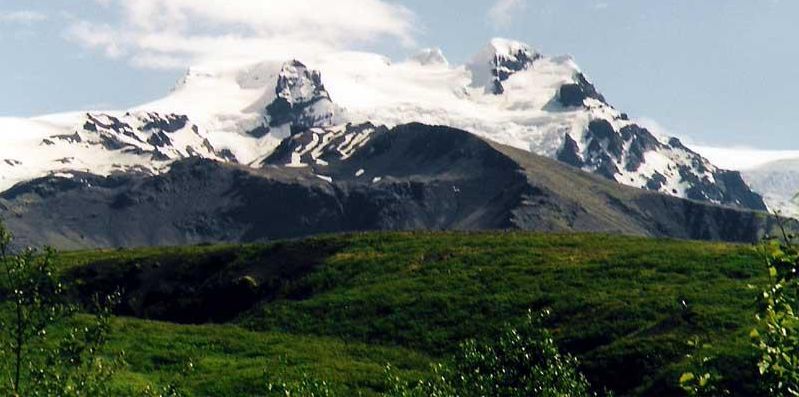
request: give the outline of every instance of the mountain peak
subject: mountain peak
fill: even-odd
[[[472,85],[476,87],[485,87],[486,91],[498,95],[505,93],[502,83],[516,73],[531,68],[533,63],[543,56],[527,43],[501,38],[494,38],[475,55],[467,67],[472,73]]]
[[[305,64],[295,59],[291,61],[284,63],[278,77],[276,89],[276,94],[279,98],[283,98],[290,103],[307,102],[317,98],[330,98],[322,83],[320,71],[315,70],[311,70],[307,68]]]
[[[526,43],[519,41],[503,38],[492,38],[486,48],[491,49],[495,54],[505,56],[510,58],[523,56],[524,57],[531,58],[535,57],[538,53],[533,47]]]
[[[283,125],[298,128],[307,128],[333,125],[339,110],[333,103],[323,84],[320,71],[308,69],[305,64],[297,60],[284,63],[278,76],[275,91],[275,100],[266,107],[270,127],[277,127]]]
[[[106,117],[94,112],[91,120],[84,115],[38,119],[26,123],[25,134],[15,134],[21,141],[0,152],[0,188],[67,169],[105,174],[142,168],[157,174],[176,159],[199,156],[251,165],[261,163],[288,139],[282,163],[295,164],[295,156],[307,163],[328,162],[326,149],[348,155],[372,135],[341,128],[350,122],[354,127],[368,123],[389,128],[415,121],[464,129],[490,140],[557,159],[619,183],[673,195],[722,204],[758,209],[765,207],[759,198],[753,196],[739,176],[721,171],[699,155],[681,146],[657,139],[623,113],[612,107],[570,58],[544,56],[523,42],[495,38],[465,67],[448,67],[440,49],[425,50],[407,62],[392,65],[383,55],[359,52],[339,52],[313,58],[293,58],[244,63],[234,60],[191,67],[179,89],[157,101],[125,111],[109,112]],[[18,124],[0,123],[0,128],[16,132]]]

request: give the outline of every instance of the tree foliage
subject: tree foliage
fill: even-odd
[[[48,249],[41,251],[26,249],[16,253],[12,251],[12,235],[0,222],[0,315],[0,368],[4,372],[0,382],[0,394],[15,396],[55,396],[72,397],[109,395],[108,382],[118,364],[118,358],[109,359],[101,356],[100,351],[105,344],[110,330],[110,306],[117,297],[95,298],[95,314],[88,324],[68,326],[76,322],[77,308],[68,303],[65,290],[55,273],[53,266],[55,251]]]
[[[589,383],[578,369],[578,362],[574,357],[560,352],[550,332],[543,327],[543,319],[549,314],[529,312],[519,327],[508,326],[495,340],[483,342],[472,340],[462,343],[458,353],[447,363],[441,363],[433,365],[433,376],[425,379],[410,381],[398,376],[390,365],[386,368],[387,389],[383,397],[479,397],[490,396],[513,397],[578,397],[597,396],[590,389]],[[331,397],[336,395],[330,384],[305,377],[297,382],[286,382],[270,383],[268,391],[277,396]]]
[[[684,372],[679,379],[679,386],[689,397],[720,397],[729,395],[730,393],[722,384],[724,379],[717,369],[713,368],[714,357],[706,353],[711,347],[709,344],[701,342],[698,337],[688,341],[689,346],[693,351],[686,356],[691,364],[692,371]]]
[[[759,384],[765,395],[776,397],[799,397],[799,308],[799,251],[794,244],[795,236],[788,234],[783,224],[780,224],[781,236],[776,238],[766,237],[762,245],[763,253],[768,274],[768,284],[759,294],[757,311],[755,315],[757,326],[751,330],[750,335],[754,346],[758,353],[757,372],[759,376]],[[680,387],[690,396],[709,397],[728,395],[728,391],[720,386],[722,376],[711,368],[710,363],[714,358],[702,354],[699,341],[695,340],[692,345],[698,350],[687,357],[692,361],[693,371],[683,373],[679,380]],[[750,285],[752,289],[758,288]]]
[[[796,313],[799,309],[799,251],[792,242],[793,236],[783,233],[783,238],[764,243],[765,256],[769,274],[769,286],[760,294],[759,311],[756,316],[759,326],[751,331],[751,335],[760,355],[758,369],[765,391],[771,396],[799,396],[799,317]]]
[[[423,396],[449,396],[472,397],[488,396],[521,397],[535,396],[542,397],[564,397],[591,396],[590,385],[578,369],[578,361],[572,356],[560,352],[550,332],[543,327],[543,321],[549,312],[536,313],[530,312],[519,327],[508,326],[495,340],[488,342],[470,340],[463,343],[449,366],[440,366],[435,369],[436,376],[432,380],[420,382],[407,388],[394,387],[394,393],[388,397]]]

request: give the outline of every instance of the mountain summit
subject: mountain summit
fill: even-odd
[[[359,52],[324,54],[308,60],[270,60],[247,64],[219,64],[193,67],[166,98],[127,110],[53,115],[30,119],[0,119],[0,130],[8,143],[0,151],[0,192],[16,184],[47,176],[75,178],[86,173],[102,176],[128,173],[159,174],[166,172],[174,161],[196,157],[254,167],[323,167],[333,153],[350,157],[371,139],[373,132],[415,122],[459,128],[494,142],[546,156],[622,184],[684,198],[737,207],[761,210],[767,209],[761,197],[752,192],[737,173],[721,170],[674,138],[661,136],[640,126],[626,114],[613,107],[570,57],[548,57],[522,42],[495,38],[466,65],[450,65],[440,50],[427,50],[408,60],[396,63],[378,54]],[[331,178],[320,168],[319,177]]]
[[[495,38],[477,54],[467,66],[472,75],[472,85],[478,87],[484,87],[486,91],[495,95],[501,95],[505,91],[503,83],[516,73],[524,71],[532,67],[535,60],[542,56],[530,46],[524,43],[505,39]]]

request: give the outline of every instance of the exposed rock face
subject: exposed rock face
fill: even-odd
[[[278,77],[276,88],[276,99],[266,107],[266,112],[269,127],[274,127],[289,124],[298,129],[328,126],[333,125],[337,114],[337,110],[323,84],[320,72],[308,69],[303,63],[295,60],[285,64]]]
[[[626,171],[635,172],[645,163],[645,156],[646,152],[659,150],[664,148],[664,145],[659,142],[658,139],[647,130],[635,124],[631,124],[620,129],[620,134],[623,141],[629,144],[628,149],[627,159],[625,167]]]
[[[585,100],[590,98],[595,99],[601,102],[606,102],[604,96],[598,92],[593,84],[589,82],[583,73],[577,73],[575,76],[575,82],[562,85],[558,94],[558,99],[561,104],[566,107],[579,107],[585,105]]]
[[[189,122],[188,116],[184,115],[169,114],[162,116],[156,113],[148,113],[145,119],[145,124],[140,127],[144,131],[150,131],[154,130],[166,133],[174,133],[186,127]],[[196,125],[191,127],[196,130]]]
[[[541,56],[528,48],[513,48],[505,53],[498,53],[490,63],[493,76],[497,84],[501,89],[501,83],[507,80],[512,75],[517,72],[524,70],[532,66],[533,62]]]
[[[313,128],[298,132],[283,141],[273,153],[265,159],[264,165],[280,165],[293,167],[322,166],[348,159],[374,136],[388,133],[388,128],[381,126],[376,126],[370,123],[365,123],[358,125],[349,124],[342,126],[327,128]]]
[[[706,160],[686,147],[678,139],[673,138],[666,144],[662,143],[648,130],[635,124],[629,123],[618,129],[610,122],[604,119],[597,119],[590,122],[581,142],[577,142],[568,134],[555,158],[568,164],[599,175],[613,181],[629,185],[638,184],[640,188],[675,195],[681,195],[691,199],[738,207],[760,210],[767,209],[762,197],[751,191],[738,173],[715,168]]]
[[[771,226],[769,218],[758,213],[714,206],[625,187],[530,153],[487,142],[471,134],[449,128],[410,124],[388,131],[375,129],[358,149],[343,157],[340,143],[372,127],[350,126],[350,130],[337,132],[327,145],[313,145],[319,156],[299,155],[301,167],[286,167],[285,159],[309,148],[309,135],[300,135],[261,170],[197,158],[176,161],[168,173],[156,176],[131,172],[105,177],[76,172],[70,177],[53,176],[23,183],[0,195],[0,212],[23,244],[50,244],[60,248],[170,245],[217,241],[258,241],[322,233],[367,230],[458,230],[513,229],[545,231],[594,231],[637,235],[755,242],[761,232]]]
[[[694,177],[687,173],[685,179],[693,182],[692,187],[687,190],[688,198],[703,201],[712,201],[733,203],[742,207],[758,209],[764,211],[768,209],[764,203],[762,196],[751,191],[742,178],[740,172],[732,171],[722,170],[714,174],[713,182],[706,178],[700,180],[690,179]]]
[[[594,172],[609,179],[614,180],[619,171],[617,167],[617,163],[624,153],[624,142],[620,134],[616,132],[611,124],[605,120],[594,120],[589,124],[588,131],[583,140],[588,143],[587,151],[585,155],[585,166],[593,168]]]
[[[581,149],[575,140],[568,134],[565,135],[563,146],[558,152],[556,159],[563,162],[578,168],[583,168],[585,164],[581,156]]]
[[[504,93],[505,89],[502,83],[506,81],[514,74],[531,68],[536,60],[541,58],[540,54],[526,44],[514,41],[501,39],[493,39],[473,60],[468,66],[473,75],[473,85],[485,87],[486,91],[498,96]]]
[[[81,129],[72,135],[55,135],[48,138],[46,144],[50,145],[60,141],[72,144],[83,144],[91,146],[101,146],[105,151],[136,155],[149,155],[154,162],[164,162],[191,157],[202,157],[214,159],[223,159],[220,153],[213,147],[197,125],[190,123],[188,116],[175,114],[161,114],[154,112],[144,112],[132,113],[128,112],[122,118],[102,113],[87,113]],[[180,146],[175,142],[181,142]]]

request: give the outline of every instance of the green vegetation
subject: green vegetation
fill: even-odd
[[[530,312],[520,327],[508,327],[494,340],[483,342],[469,340],[463,343],[449,365],[439,364],[435,369],[435,375],[428,380],[411,383],[404,382],[398,377],[390,377],[392,388],[386,396],[393,397],[476,397],[491,396],[524,397],[534,396],[543,397],[589,397],[594,396],[586,379],[578,370],[578,362],[573,356],[561,354],[550,333],[542,327],[542,322],[548,315],[548,311],[537,314]]]
[[[762,246],[768,277],[768,283],[758,298],[759,306],[754,317],[757,321],[757,325],[750,333],[753,343],[759,354],[757,365],[758,377],[756,381],[762,395],[781,397],[799,396],[799,314],[799,249],[794,245],[795,236],[787,234],[785,226],[780,223],[781,237],[765,240]],[[679,384],[689,397],[713,397],[730,395],[730,391],[723,386],[723,373],[709,365],[717,358],[707,354],[708,345],[700,345],[697,338],[693,344],[698,351],[687,356],[694,359],[689,371],[683,373],[679,380]],[[750,289],[757,289],[755,285],[750,285]]]
[[[175,383],[188,394],[202,396],[227,396],[264,395],[269,381],[279,379],[289,381],[298,380],[307,375],[315,379],[324,379],[335,384],[338,390],[354,392],[361,391],[367,396],[383,386],[383,373],[386,362],[395,363],[402,376],[412,379],[426,375],[429,366],[430,358],[422,354],[405,349],[374,346],[322,337],[298,336],[279,333],[258,333],[227,325],[211,325],[191,326],[121,318],[113,321],[113,331],[109,346],[110,350],[124,351],[127,365],[118,375],[116,381],[118,390],[135,391],[152,384],[164,386]]]
[[[106,344],[111,313],[106,302],[102,304],[97,295],[93,295],[95,316],[80,327],[73,327],[70,323],[76,313],[75,307],[69,303],[62,285],[53,267],[54,252],[50,249],[41,254],[29,248],[14,254],[11,249],[12,236],[0,222],[0,373],[4,374],[0,380],[0,393],[12,396],[49,396],[74,397],[108,395],[111,390],[107,387],[117,364],[116,360],[102,357],[100,352]]]
[[[409,381],[398,375],[390,364],[386,369],[386,379],[387,391],[381,393],[381,397],[477,397],[492,396],[515,397],[595,397],[600,395],[591,391],[587,379],[578,371],[578,361],[572,356],[560,352],[548,330],[542,327],[542,321],[550,314],[545,311],[538,314],[528,313],[525,321],[518,327],[507,326],[496,339],[483,342],[471,339],[462,343],[456,355],[444,363],[438,363],[433,366],[433,374],[429,377]],[[352,395],[335,391],[329,382],[317,380],[305,374],[298,380],[286,382],[270,383],[267,388],[270,396],[334,397]]]
[[[717,244],[590,235],[536,235],[511,233],[507,234],[403,234],[354,236],[346,248],[326,261],[324,266],[302,280],[302,290],[309,291],[304,299],[274,299],[240,317],[241,323],[252,329],[335,336],[376,344],[400,345],[440,355],[452,354],[462,340],[495,336],[506,321],[517,321],[530,309],[551,308],[553,316],[548,324],[563,349],[580,357],[590,382],[623,394],[660,395],[677,392],[673,381],[685,364],[686,342],[698,334],[714,346],[713,355],[727,357],[725,372],[734,374],[730,381],[747,383],[754,354],[748,340],[755,294],[747,285],[764,282],[760,256],[751,247]]]
[[[769,277],[769,285],[760,295],[761,307],[756,317],[759,322],[760,330],[755,329],[750,333],[761,356],[757,366],[765,390],[772,396],[799,396],[799,314],[799,250],[792,244],[788,235],[784,233],[784,239],[765,246]]]
[[[768,283],[760,253],[752,246],[595,235],[546,235],[523,233],[369,233],[244,246],[209,246],[65,253],[57,261],[64,277],[74,285],[72,296],[85,304],[92,293],[108,293],[119,285],[125,290],[117,313],[126,317],[113,320],[108,352],[124,351],[126,364],[113,379],[118,389],[177,383],[187,395],[245,395],[260,392],[272,381],[303,383],[306,378],[325,380],[336,391],[373,395],[389,390],[383,371],[389,362],[399,376],[410,381],[432,377],[431,365],[457,355],[464,340],[494,340],[509,325],[523,325],[529,311],[550,308],[553,315],[545,322],[559,348],[580,359],[580,369],[594,387],[611,389],[619,395],[683,395],[677,379],[692,366],[690,339],[707,341],[714,371],[725,374],[723,387],[738,395],[752,395],[759,354],[750,341],[757,290],[746,285],[764,286]]]

